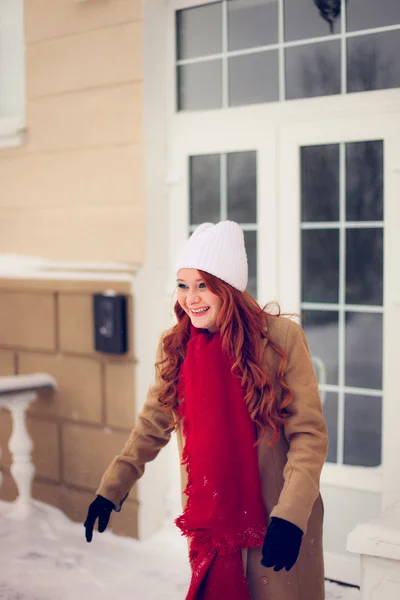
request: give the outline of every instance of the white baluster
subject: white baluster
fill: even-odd
[[[25,412],[30,403],[36,398],[36,393],[31,392],[16,394],[11,398],[6,400],[7,405],[12,414],[13,422],[13,428],[9,443],[9,449],[12,456],[12,464],[10,469],[18,490],[18,497],[16,501],[16,508],[23,512],[22,506],[27,509],[32,500],[31,493],[31,487],[35,471],[31,456],[33,445],[26,427]]]
[[[8,512],[8,516],[13,516],[19,518],[25,518],[35,507],[37,511],[37,506],[32,498],[31,489],[35,471],[32,459],[33,444],[27,430],[25,415],[29,404],[36,399],[38,391],[44,389],[56,389],[56,381],[51,375],[44,373],[36,373],[28,375],[20,375],[0,377],[0,407],[6,407],[12,414],[12,431],[8,445],[12,459],[10,470],[18,490],[18,496],[12,510]]]

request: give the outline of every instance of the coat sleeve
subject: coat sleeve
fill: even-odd
[[[156,367],[156,376],[154,384],[150,387],[143,408],[138,417],[137,425],[131,432],[130,436],[121,453],[115,457],[105,472],[96,493],[110,500],[115,506],[117,511],[121,510],[122,505],[134,484],[144,473],[145,464],[155,459],[159,452],[169,441],[172,431],[170,414],[163,412],[160,407],[158,400],[159,393],[162,385],[159,367]],[[157,362],[163,358],[163,335],[158,346],[156,360]]]
[[[327,431],[318,390],[318,383],[314,370],[306,337],[302,329],[295,323],[289,320],[286,339],[285,350],[287,357],[287,366],[285,374],[285,380],[293,395],[292,401],[287,409],[289,414],[283,428],[286,439],[289,445],[286,464],[283,471],[284,483],[277,505],[271,510],[271,515],[285,519],[293,523],[306,532],[308,522],[314,503],[319,495],[320,475],[327,454],[328,446]]]

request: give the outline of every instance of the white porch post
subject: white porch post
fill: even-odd
[[[19,375],[8,377],[0,377],[0,406],[8,409],[12,416],[12,431],[9,442],[9,448],[12,458],[11,472],[18,490],[18,497],[14,506],[13,515],[20,517],[26,516],[32,506],[31,487],[34,475],[34,467],[31,456],[33,447],[32,441],[27,431],[25,416],[26,410],[32,401],[36,399],[38,391],[42,389],[53,389],[57,386],[54,378],[47,374],[35,374],[31,375]]]

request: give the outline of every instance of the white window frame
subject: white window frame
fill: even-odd
[[[244,126],[239,133],[225,123],[225,134],[222,139],[204,137],[204,128],[202,133],[196,130],[187,131],[187,135],[178,137],[170,148],[170,170],[173,174],[170,179],[170,262],[171,268],[168,292],[171,293],[176,284],[173,266],[175,257],[188,235],[195,227],[189,225],[189,211],[188,196],[190,188],[189,173],[189,157],[205,154],[219,154],[224,155],[234,152],[256,151],[257,157],[257,223],[240,223],[243,231],[253,231],[257,233],[257,294],[260,302],[266,301],[270,295],[274,295],[277,287],[277,276],[274,264],[268,264],[268,257],[275,252],[277,243],[276,230],[272,229],[269,236],[260,236],[260,232],[276,219],[276,206],[275,202],[267,203],[261,203],[259,198],[272,197],[276,196],[276,181],[274,167],[276,158],[274,154],[274,135],[268,136],[266,140],[260,132],[245,135],[246,130],[254,132],[254,125]],[[221,205],[223,209],[226,201],[226,190],[222,176],[221,181]],[[260,164],[266,165],[261,176]],[[226,218],[226,214],[222,213],[222,218]],[[259,277],[262,272],[264,277]]]
[[[351,124],[346,116],[341,119],[334,119],[322,128],[315,127],[312,122],[293,124],[289,127],[282,127],[280,138],[280,146],[288,162],[281,166],[280,185],[280,193],[284,211],[292,213],[292,220],[285,225],[287,235],[292,239],[292,244],[288,248],[282,231],[280,236],[279,259],[281,266],[278,272],[283,273],[284,262],[295,264],[299,261],[301,244],[301,229],[300,202],[290,201],[298,196],[300,188],[300,163],[299,150],[301,146],[382,139],[384,143],[384,180],[385,192],[384,227],[384,307],[362,307],[363,309],[384,314],[383,355],[387,358],[389,342],[387,312],[393,303],[393,298],[397,297],[398,278],[395,273],[395,263],[389,251],[393,244],[393,226],[389,220],[387,207],[394,199],[392,162],[396,152],[393,148],[394,136],[390,111],[384,111],[377,106],[370,114],[351,119]],[[375,467],[360,467],[330,463],[325,464],[321,478],[322,483],[371,492],[382,492],[387,446],[394,442],[385,425],[387,413],[395,413],[393,406],[395,399],[389,395],[393,387],[393,370],[389,366],[389,362],[385,358],[383,366],[383,389],[378,391],[368,390],[368,395],[383,396],[382,443],[382,465]],[[293,267],[292,278],[282,278],[280,282],[279,293],[284,309],[288,307],[299,312],[302,305],[300,295],[301,286],[300,277],[300,269]],[[291,180],[285,175],[288,163],[293,174]],[[400,97],[397,104],[397,120],[400,110]],[[349,305],[349,310],[354,310],[353,305]],[[356,389],[357,393],[365,391]],[[292,166],[297,163],[297,169]]]
[[[22,144],[24,140],[25,125],[25,59],[24,20],[23,0],[0,0],[0,51],[4,59],[0,61],[0,93],[6,93],[13,97],[14,106],[8,106],[6,113],[1,112],[2,103],[0,101],[0,148],[14,147]],[[2,36],[2,24],[8,35]],[[1,82],[5,86],[2,90]]]
[[[177,66],[193,64],[215,59],[222,59],[222,107],[215,110],[222,110],[228,108],[229,90],[228,57],[248,55],[270,50],[277,50],[279,54],[279,61],[278,65],[279,71],[278,83],[279,87],[279,102],[294,102],[297,100],[286,100],[285,59],[285,49],[289,48],[340,40],[341,50],[341,63],[340,67],[341,91],[333,96],[342,96],[347,94],[347,39],[392,31],[400,30],[400,24],[384,26],[347,32],[346,27],[346,10],[342,10],[340,15],[341,29],[339,33],[324,36],[308,38],[291,41],[284,41],[284,0],[278,0],[278,43],[235,51],[228,51],[227,28],[227,0],[170,0],[172,12],[179,10],[204,6],[209,4],[222,3],[222,23],[223,27],[222,38],[222,49],[221,53],[188,59],[177,60],[174,54],[173,61],[175,72]],[[177,105],[176,72],[174,76],[175,94],[175,108]],[[343,6],[346,0],[341,0]],[[364,93],[372,93],[375,91],[369,91]],[[175,25],[173,22],[173,30]]]
[[[173,293],[175,282],[175,274],[172,266],[173,260],[186,238],[189,230],[189,212],[188,195],[190,187],[188,162],[189,156],[251,150],[257,152],[257,210],[258,218],[256,226],[251,225],[251,229],[258,232],[257,270],[258,301],[262,303],[276,298],[285,312],[300,312],[300,294],[296,300],[294,293],[292,281],[297,281],[296,289],[300,292],[300,270],[295,270],[287,288],[281,278],[282,268],[278,268],[279,260],[269,262],[268,257],[277,252],[281,254],[281,259],[290,263],[293,259],[293,249],[286,243],[287,235],[293,238],[293,231],[284,233],[287,225],[283,223],[280,235],[270,224],[277,223],[277,202],[265,203],[264,199],[276,196],[279,192],[275,168],[277,157],[275,152],[274,141],[270,138],[268,142],[260,136],[249,133],[256,125],[249,120],[243,128],[243,133],[232,132],[231,138],[228,134],[229,125],[225,124],[225,135],[222,140],[214,139],[204,139],[204,126],[194,130],[187,128],[187,137],[179,137],[172,146],[171,166],[174,174],[174,179],[171,183],[170,210],[170,232],[171,236],[170,255],[171,264],[169,296]],[[321,483],[362,491],[381,493],[383,482],[382,464],[376,467],[361,467],[331,463],[325,463],[321,477]],[[280,214],[292,213],[293,223],[291,229],[296,229],[298,238],[293,245],[299,246],[301,228],[299,203],[298,214],[293,214],[293,207],[288,205],[287,210],[279,210]],[[299,186],[299,181],[290,182],[286,175],[284,180],[288,181],[287,193],[281,188],[281,196],[293,198],[293,184]],[[364,311],[383,313],[383,307],[372,307],[366,306]],[[384,396],[384,391],[365,390],[370,396]],[[364,390],[357,388],[345,388],[345,391],[352,391],[362,394]],[[329,392],[331,386],[327,385],[322,388]],[[260,235],[268,229],[269,235]],[[355,141],[351,135],[347,141]],[[351,310],[358,308],[350,305]],[[279,244],[284,246],[279,250]]]
[[[367,305],[345,304],[345,278],[344,274],[345,260],[345,237],[347,228],[368,229],[374,229],[381,228],[384,232],[384,221],[361,221],[353,223],[345,219],[345,183],[344,176],[345,170],[344,147],[346,142],[339,142],[340,176],[339,186],[340,190],[340,220],[335,222],[300,222],[300,230],[333,229],[339,232],[340,248],[339,257],[340,261],[339,278],[339,298],[336,304],[310,302],[300,302],[301,310],[331,310],[338,311],[339,359],[339,364],[344,364],[345,358],[345,331],[344,318],[347,311],[351,312],[372,313],[384,315],[384,303],[380,306]],[[323,480],[328,473],[329,483],[333,480],[340,479],[341,467],[350,467],[352,476],[349,487],[353,487],[367,491],[381,491],[381,465],[374,467],[358,467],[343,464],[344,438],[344,397],[346,393],[376,397],[382,399],[382,411],[383,409],[383,390],[367,389],[356,387],[350,387],[345,385],[343,368],[341,377],[336,385],[331,385],[320,382],[321,397],[326,392],[333,392],[338,394],[337,463],[326,463],[324,469]],[[383,421],[382,423],[382,438],[383,436]],[[368,469],[368,476],[365,470]]]

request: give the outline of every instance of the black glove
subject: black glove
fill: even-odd
[[[92,539],[94,526],[97,518],[98,518],[98,531],[101,533],[105,531],[109,522],[110,516],[113,509],[115,508],[112,502],[100,495],[98,495],[89,507],[87,516],[84,524],[86,541],[90,543]]]
[[[265,567],[274,567],[274,571],[280,571],[284,568],[288,571],[293,567],[298,557],[303,535],[303,531],[298,527],[287,520],[276,517],[272,517],[264,539],[262,550],[262,558],[261,565]]]

